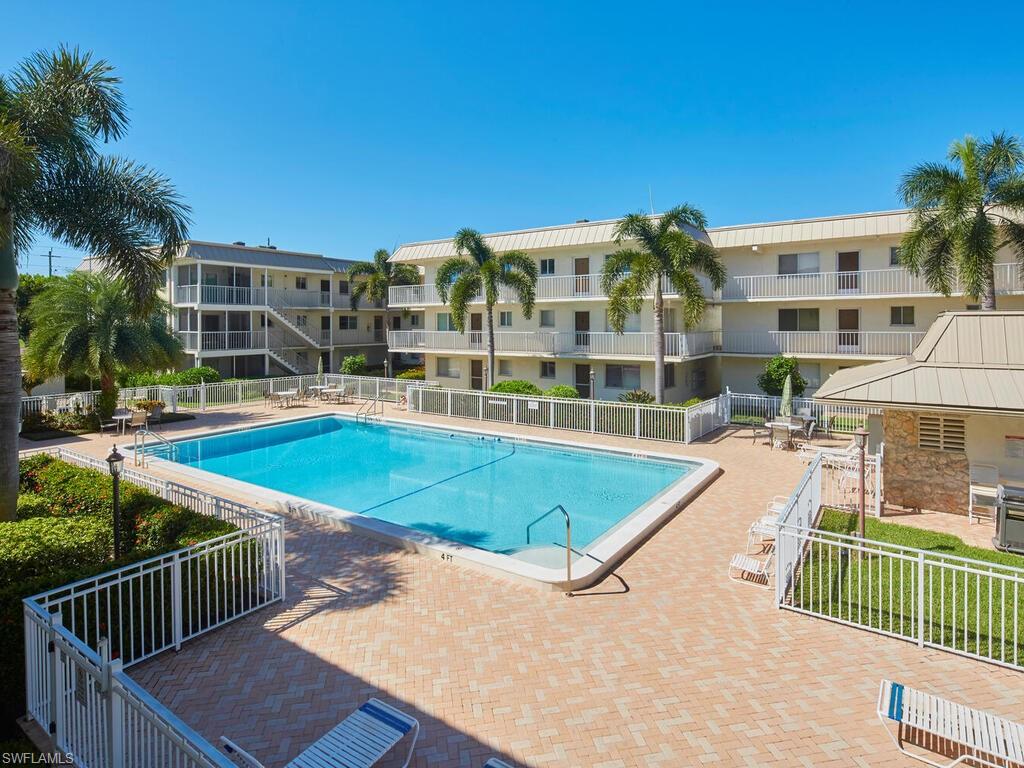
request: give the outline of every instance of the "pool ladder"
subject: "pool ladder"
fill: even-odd
[[[161,436],[144,427],[137,430],[134,435],[133,457],[135,465],[145,467],[146,446],[145,444],[147,434],[168,447],[170,456],[177,461],[178,446]]]
[[[526,526],[526,543],[530,545],[530,529],[535,525],[556,511],[560,511],[564,517],[566,532],[566,596],[573,597],[572,586],[572,559],[571,536],[571,522],[570,515],[560,503],[553,507],[535,519]]]
[[[357,411],[355,416],[357,421],[362,417],[367,424],[371,418],[382,418],[384,414],[384,406],[382,396],[379,394],[362,404]]]

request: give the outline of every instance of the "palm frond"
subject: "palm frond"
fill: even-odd
[[[531,318],[536,299],[536,276],[532,277],[520,271],[509,271],[501,270],[498,275],[499,282],[513,290],[520,305],[524,316],[527,320]]]
[[[613,285],[607,293],[607,314],[608,324],[615,333],[623,333],[626,320],[630,314],[638,314],[642,309],[645,286],[639,285],[634,275],[630,274],[625,276]]]
[[[690,328],[700,323],[706,310],[706,298],[699,280],[690,270],[678,270],[669,273],[669,279],[673,287],[679,295],[683,310],[683,318],[686,328]]]
[[[359,305],[362,301],[368,290],[368,284],[363,281],[350,282],[350,309],[357,310]],[[352,274],[351,269],[349,274]]]
[[[682,229],[689,227],[702,231],[707,229],[708,222],[706,217],[702,210],[691,204],[687,203],[682,203],[665,212],[662,216],[662,220],[665,220]]]
[[[450,309],[452,322],[458,332],[465,333],[465,322],[469,307],[473,300],[481,291],[481,281],[480,274],[475,270],[461,273],[452,285],[450,295],[446,301]]]
[[[33,191],[32,204],[38,226],[73,247],[93,252],[108,271],[124,280],[140,311],[146,312],[152,303],[162,270],[171,260],[187,236],[189,210],[166,178],[142,166],[117,158],[99,158],[94,162],[65,164],[47,170],[41,184]]]
[[[459,229],[452,241],[457,255],[468,256],[480,266],[494,258],[494,253],[483,237],[478,231],[468,228]]]
[[[475,262],[463,256],[450,257],[442,263],[435,274],[435,284],[442,303],[448,303],[449,292],[452,285],[462,274],[476,271],[478,267]]]
[[[616,243],[620,243],[625,240],[637,241],[649,250],[657,247],[657,230],[649,215],[640,212],[625,215],[617,224],[614,231],[614,238]]]
[[[957,170],[939,163],[925,163],[914,167],[902,177],[898,189],[898,193],[905,206],[917,209],[932,209],[941,204],[951,188],[958,186],[964,182],[963,174]]]

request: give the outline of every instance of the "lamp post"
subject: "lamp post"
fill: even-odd
[[[389,378],[389,354],[385,352],[384,361],[384,377],[385,379]]]
[[[595,393],[596,385],[596,378],[595,371],[591,365],[588,375],[589,380],[590,398],[592,400],[596,399],[596,391]]]
[[[121,556],[121,531],[119,487],[119,479],[125,457],[119,453],[115,444],[111,452],[106,459],[112,479],[113,489],[113,535],[114,557],[116,561]]]
[[[868,433],[862,425],[854,431],[854,439],[858,450],[859,488],[859,506],[858,504],[859,516],[858,524],[859,530],[859,535],[861,539],[865,539],[865,482],[866,478],[865,465],[865,451],[867,443]]]

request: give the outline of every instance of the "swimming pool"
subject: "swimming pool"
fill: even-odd
[[[572,526],[572,548],[577,560],[588,555],[605,538],[655,501],[673,499],[708,462],[663,458],[654,459],[464,431],[441,430],[393,423],[365,423],[340,415],[328,415],[178,441],[164,456],[182,465],[251,486],[278,492],[286,498],[424,534],[437,542],[454,542],[463,556],[467,547],[559,573],[564,581],[566,529],[559,505],[568,513]]]

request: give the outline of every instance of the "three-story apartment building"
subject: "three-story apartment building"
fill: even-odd
[[[336,371],[345,355],[364,354],[371,365],[382,363],[386,346],[386,320],[381,305],[363,302],[352,310],[351,287],[346,275],[353,261],[267,247],[188,241],[166,272],[165,297],[172,307],[171,324],[185,350],[184,366],[209,365],[225,376],[284,375],[315,372],[322,357],[324,371]],[[417,313],[392,312],[392,328],[419,328],[423,317]]]
[[[724,289],[714,292],[705,280],[708,310],[699,328],[683,328],[678,298],[666,284],[666,401],[674,402],[714,394],[729,386],[734,391],[757,392],[756,378],[768,357],[780,353],[797,357],[811,393],[836,369],[909,354],[940,311],[973,307],[960,293],[944,298],[898,264],[898,244],[911,223],[907,211],[897,211],[714,228],[707,232],[729,271]],[[623,335],[610,332],[600,274],[605,257],[619,247],[614,241],[615,221],[581,221],[568,225],[499,233],[486,236],[495,251],[524,250],[538,262],[537,307],[529,320],[510,294],[495,307],[496,379],[526,379],[546,388],[554,384],[573,384],[581,395],[609,399],[634,388],[653,390],[653,302],[647,302],[639,315],[630,319]],[[451,386],[482,388],[486,379],[486,344],[482,303],[472,307],[466,334],[457,333],[432,281],[439,264],[455,253],[450,239],[402,245],[392,258],[421,267],[424,285],[391,288],[390,305],[424,313],[423,329],[398,329],[391,334],[391,349],[426,354],[427,377]],[[1024,308],[1024,284],[1009,251],[1001,253],[995,274],[1001,308]]]

